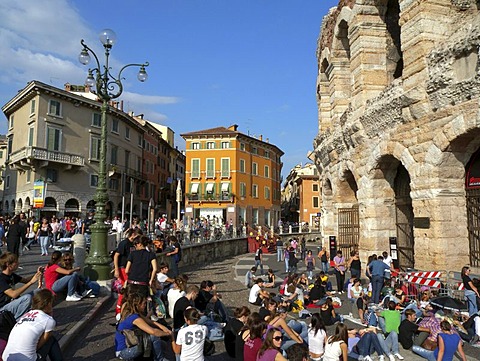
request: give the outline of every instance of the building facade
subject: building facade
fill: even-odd
[[[316,165],[309,163],[303,166],[299,165],[295,166],[290,172],[283,183],[282,196],[282,220],[286,222],[292,222],[310,226],[309,228],[320,230],[321,203],[320,179]]]
[[[95,208],[94,196],[97,184],[100,155],[101,119],[100,103],[88,88],[66,84],[65,89],[59,89],[37,81],[32,81],[1,108],[8,120],[7,145],[7,155],[4,174],[5,184],[2,206],[3,213],[32,212],[47,216],[56,215],[82,216],[90,209]],[[105,205],[108,217],[124,215],[146,218],[150,198],[159,200],[159,189],[156,181],[159,147],[169,147],[155,128],[135,117],[122,111],[121,103],[113,102],[108,111],[107,160],[108,190],[109,202]],[[43,208],[33,209],[34,181],[43,182],[45,193]],[[168,164],[168,155],[164,160]],[[169,154],[169,148],[164,153]]]
[[[203,218],[220,219],[224,222],[231,222],[236,226],[245,224],[263,226],[271,226],[276,224],[280,218],[281,184],[281,170],[282,166],[281,157],[284,153],[279,148],[260,137],[256,138],[242,133],[237,130],[237,125],[233,125],[227,128],[221,127],[181,134],[186,141],[186,195],[185,216],[189,219]]]
[[[345,248],[359,245],[363,260],[369,254],[389,250],[390,237],[398,243],[392,252],[403,269],[410,267],[433,270],[459,270],[465,263],[480,267],[480,177],[479,149],[480,145],[480,75],[479,71],[480,15],[478,1],[430,0],[417,1],[407,0],[342,0],[323,20],[317,51],[318,61],[317,95],[319,116],[318,131],[312,156],[321,175],[323,211],[321,219],[325,237],[343,232]]]

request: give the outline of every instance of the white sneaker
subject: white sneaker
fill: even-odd
[[[404,357],[399,354],[400,353],[395,353],[394,356],[400,360],[404,360]],[[394,359],[395,358],[391,359],[393,361]]]
[[[70,296],[68,296],[66,297],[66,301],[69,302],[74,302],[79,301],[83,298],[82,297],[77,295],[78,294],[74,294]]]
[[[365,358],[362,360],[367,361],[373,361],[371,357],[368,355],[363,357]]]
[[[389,361],[395,361],[395,356],[393,354],[389,354],[388,357],[389,357]]]
[[[380,361],[384,361],[385,360],[385,356],[384,355],[380,355],[378,359]]]
[[[90,290],[85,290],[81,295],[82,298],[86,297],[92,293],[92,289],[88,289]]]

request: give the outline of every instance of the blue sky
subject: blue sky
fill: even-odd
[[[254,136],[262,135],[285,152],[282,175],[286,175],[292,167],[299,163],[305,164],[318,128],[317,107],[315,93],[317,66],[315,54],[322,19],[330,8],[338,4],[338,0],[148,0],[142,2],[122,0],[113,1],[23,0],[1,0],[0,8],[0,104],[4,104],[31,80],[35,79],[60,88],[66,83],[83,84],[87,69],[77,61],[82,38],[101,55],[98,33],[105,28],[112,28],[117,35],[117,42],[112,49],[113,71],[128,63],[149,61],[151,65],[147,69],[149,76],[147,83],[136,82],[136,70],[125,72],[124,110],[145,114],[145,118],[168,126],[175,130],[178,149],[184,149],[181,133],[220,126],[239,125],[239,131]],[[6,118],[2,116],[0,134],[6,133]]]

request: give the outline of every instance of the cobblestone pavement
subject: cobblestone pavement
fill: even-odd
[[[189,283],[198,284],[203,280],[211,280],[215,282],[226,306],[231,312],[236,306],[247,305],[254,311],[259,308],[248,304],[248,290],[242,285],[245,272],[254,265],[253,255],[248,254],[203,265],[180,269],[190,276]],[[106,302],[105,306],[92,321],[88,323],[86,327],[75,336],[65,352],[66,360],[76,361],[81,360],[115,360],[113,347],[114,333],[115,329],[112,325],[114,321],[114,299]],[[276,261],[276,255],[265,255],[265,272],[270,266],[280,278],[284,276],[284,264]],[[233,360],[225,353],[223,342],[216,342],[216,354],[205,359],[212,361],[229,361]],[[467,360],[479,360],[477,350],[468,344],[465,348],[467,355]],[[401,354],[408,360],[419,361],[423,359],[408,351],[401,350]],[[349,327],[360,327],[358,324],[345,320]],[[349,314],[343,306],[338,311],[342,314]],[[326,328],[329,334],[333,332],[335,326]],[[304,265],[300,262],[299,273],[305,269]],[[332,275],[330,280],[335,281]],[[292,313],[290,317],[296,317]],[[345,299],[345,295],[340,296]]]

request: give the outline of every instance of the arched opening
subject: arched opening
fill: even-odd
[[[387,40],[387,71],[391,80],[402,77],[404,64],[403,61],[403,54],[401,48],[401,29],[399,21],[400,19],[400,8],[398,0],[388,0],[385,16],[385,22],[388,35]]]
[[[344,174],[343,179],[339,184],[336,203],[339,204],[338,213],[337,232],[338,236],[337,245],[338,249],[341,249],[344,255],[348,256],[352,250],[358,248],[360,235],[359,210],[357,196],[358,187],[353,174],[350,170],[346,170]]]
[[[7,201],[5,201],[5,204],[4,209],[7,214],[9,211],[9,202]]]
[[[67,200],[65,204],[65,216],[74,217],[78,216],[80,211],[80,207],[79,203],[77,199],[72,198],[68,200]]]
[[[471,158],[466,167],[466,178],[465,182],[466,194],[467,216],[467,224],[469,243],[469,262],[471,266],[480,267],[480,148]]]
[[[338,26],[338,30],[337,37],[340,41],[347,57],[349,61],[350,59],[350,44],[348,36],[348,31],[349,29],[348,24],[345,20],[341,20]]]
[[[11,203],[11,210],[14,214],[16,210],[15,206],[16,204],[15,205],[15,200],[12,200]]]
[[[87,208],[87,212],[94,211],[96,210],[96,204],[95,200],[91,200],[87,203],[86,210]]]
[[[19,198],[17,202],[17,206],[19,211],[23,211],[23,202],[21,198]]]
[[[413,214],[412,200],[410,194],[411,190],[410,185],[410,177],[408,172],[404,166],[400,163],[399,163],[394,181],[395,205],[396,213],[397,253],[400,269],[404,270],[408,268],[414,268],[415,264],[414,241],[413,224],[414,212]]]
[[[28,196],[25,200],[25,209],[29,210],[31,206],[31,201],[29,197]]]

